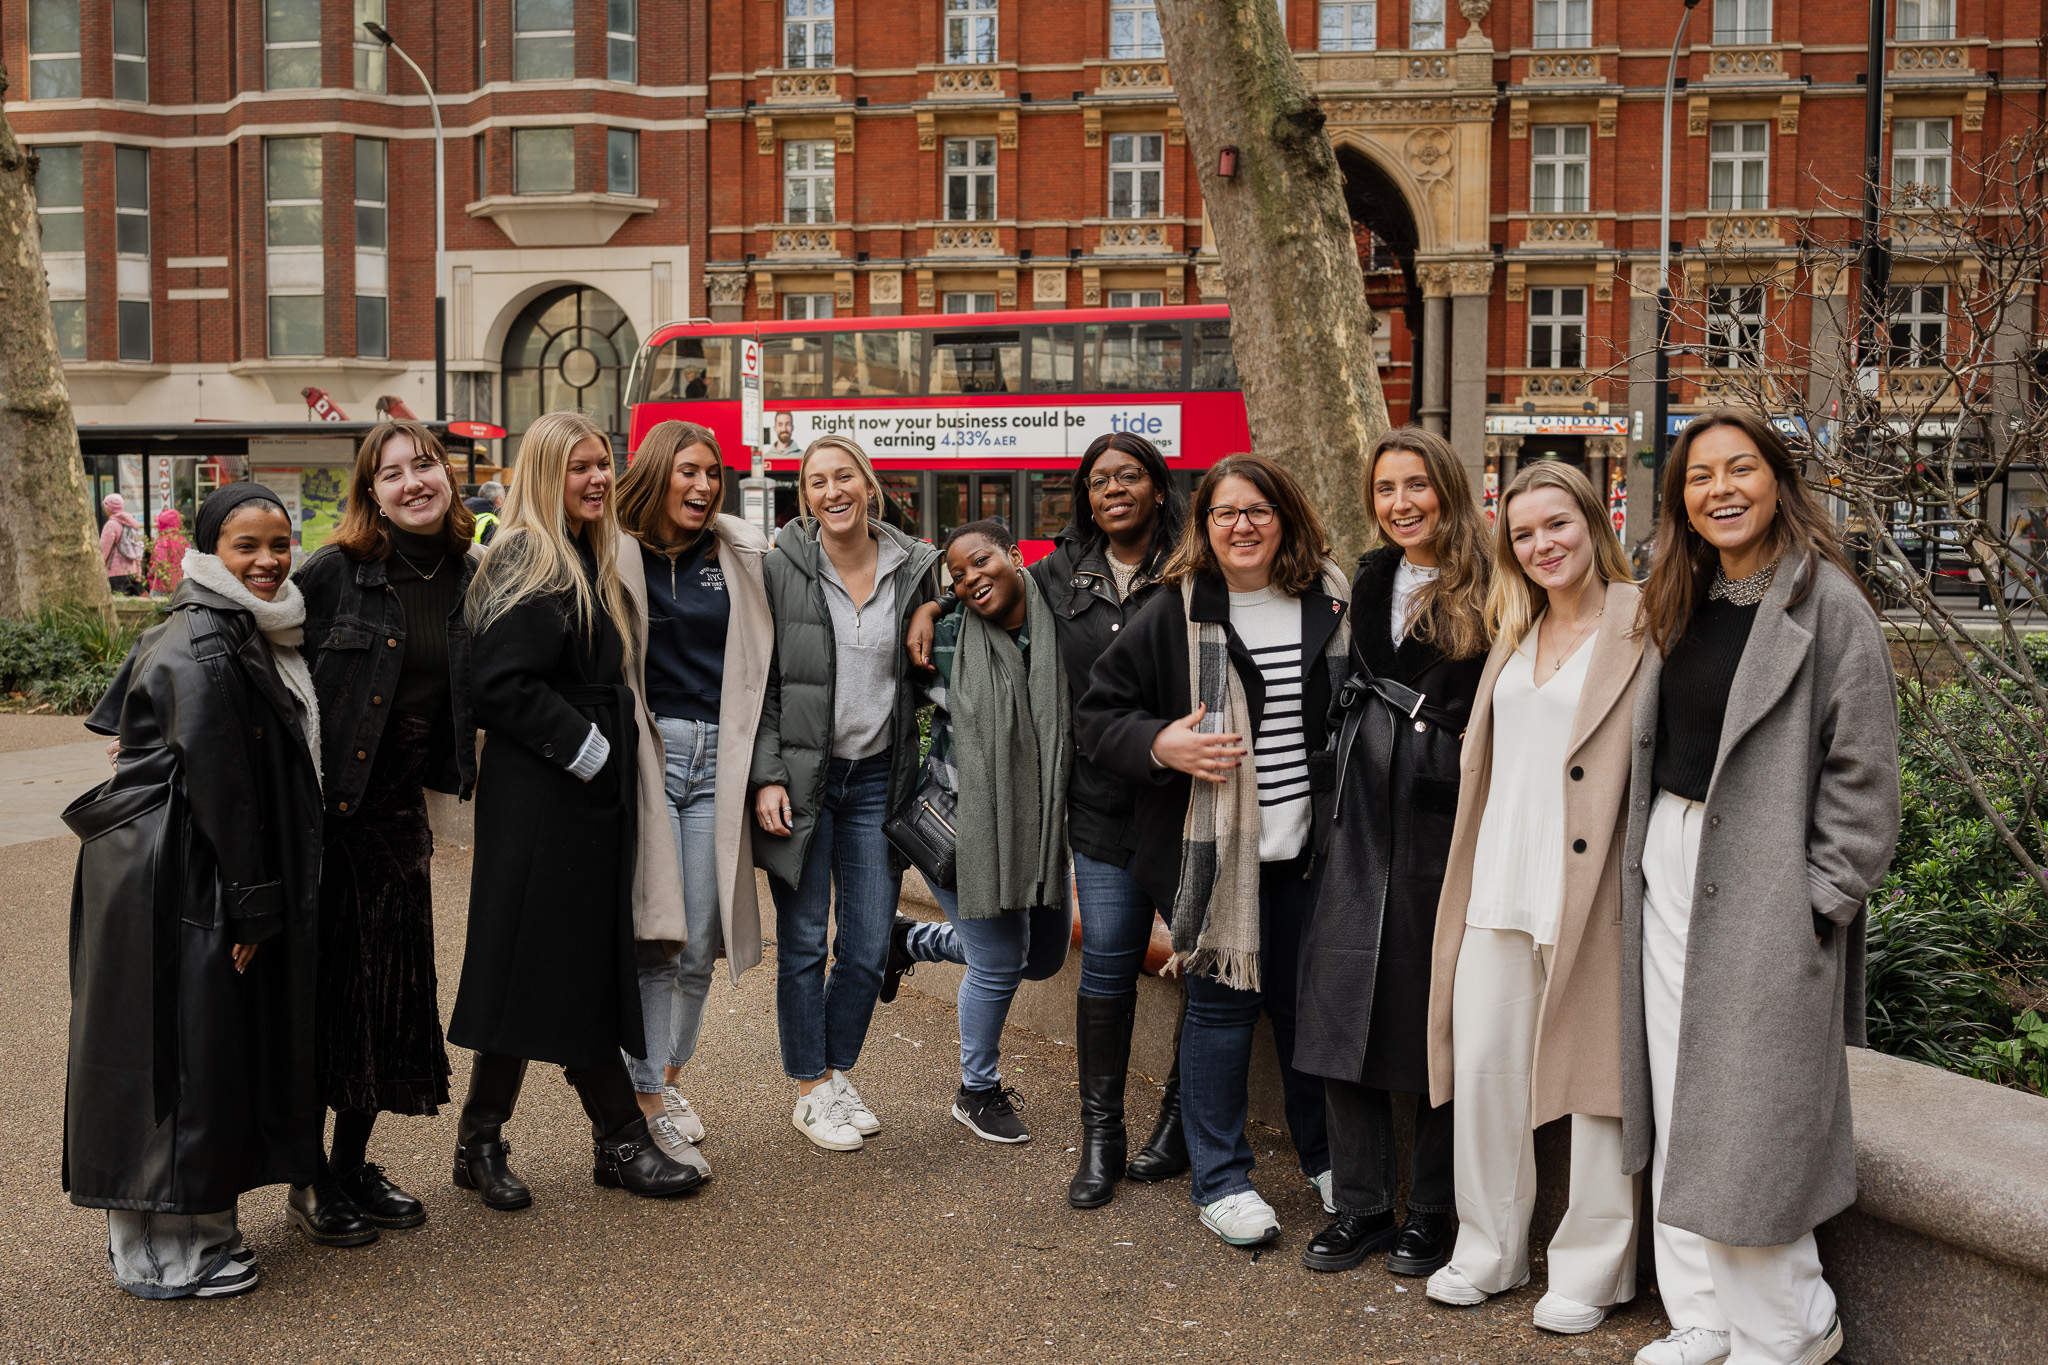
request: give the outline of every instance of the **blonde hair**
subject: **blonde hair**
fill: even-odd
[[[809,465],[815,455],[826,449],[836,449],[844,452],[853,460],[867,489],[868,502],[867,517],[872,520],[880,520],[885,510],[885,497],[871,460],[859,444],[849,437],[834,434],[817,438],[808,444],[801,458],[798,473],[798,494],[801,520],[814,525],[817,519],[810,506],[805,481]]]
[[[1485,542],[1486,526],[1472,494],[1462,462],[1445,437],[1410,425],[1385,432],[1374,447],[1363,469],[1364,497],[1369,509],[1376,505],[1373,486],[1378,462],[1390,450],[1418,455],[1439,503],[1439,520],[1431,548],[1440,571],[1418,591],[1414,605],[1412,634],[1455,661],[1483,654],[1491,643],[1486,614],[1490,561]],[[1374,545],[1395,544],[1374,516]]]
[[[1584,474],[1572,465],[1548,461],[1521,469],[1500,498],[1493,542],[1493,572],[1485,606],[1487,621],[1495,636],[1519,643],[1539,614],[1547,608],[1547,590],[1531,580],[1515,554],[1508,513],[1514,498],[1539,488],[1556,488],[1566,493],[1580,514],[1592,543],[1593,559],[1588,572],[1601,584],[1633,579],[1618,539],[1611,532],[1600,497]]]
[[[594,582],[585,576],[564,509],[563,496],[571,453],[585,440],[596,439],[610,452],[609,438],[581,413],[563,411],[541,415],[525,430],[499,528],[468,591],[464,615],[473,633],[480,633],[520,603],[537,596],[573,595],[575,619],[589,638],[599,604],[619,632],[628,661],[634,653],[634,606],[616,571],[618,528],[615,496],[607,498],[602,519],[581,528],[592,540],[595,564]]]

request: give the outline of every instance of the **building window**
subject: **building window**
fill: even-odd
[[[1108,294],[1108,307],[1115,309],[1155,308],[1163,306],[1163,290],[1110,290]]]
[[[1589,208],[1590,127],[1586,125],[1536,125],[1530,129],[1532,156],[1531,209],[1537,212],[1586,212]]]
[[[115,151],[116,183],[116,210],[117,358],[126,361],[149,361],[152,357],[151,301],[152,285],[150,228],[149,153],[145,148],[117,147]]]
[[[1162,214],[1163,155],[1164,133],[1142,133],[1113,135],[1110,139],[1110,216],[1117,218],[1152,218]]]
[[[982,313],[995,311],[995,294],[987,292],[944,292],[941,298],[941,312],[946,313]]]
[[[369,23],[383,24],[385,20],[385,0],[353,0],[354,18],[353,39],[354,89],[378,93],[387,92],[387,53],[383,44],[371,36],[364,26]]]
[[[81,53],[79,0],[30,0],[28,12],[30,83],[30,99],[74,99],[81,97]]]
[[[354,144],[355,166],[354,205],[357,354],[378,359],[389,355],[388,274],[388,144],[380,139],[357,138]]]
[[[631,83],[637,82],[637,0],[607,0],[607,76],[611,81]]]
[[[264,0],[265,87],[272,90],[320,87],[321,82],[320,21],[320,0]]]
[[[1770,43],[1771,39],[1771,0],[1715,0],[1713,42],[1718,45]]]
[[[514,192],[520,194],[572,193],[575,187],[573,130],[568,128],[517,128],[513,130]]]
[[[607,131],[607,192],[618,195],[632,196],[638,194],[638,133],[632,130],[611,129]]]
[[[1376,46],[1376,0],[1343,0],[1325,0],[1320,7],[1320,29],[1319,48],[1326,51],[1356,51],[1373,50]]]
[[[1759,286],[1725,286],[1709,288],[1707,326],[1707,364],[1719,368],[1762,365],[1764,357],[1763,287]]]
[[[1893,367],[1939,367],[1946,361],[1946,292],[1944,286],[1917,286],[1895,289],[1890,292],[1887,363]]]
[[[945,0],[945,62],[987,64],[997,61],[997,0]]]
[[[996,138],[948,138],[945,143],[945,218],[954,221],[991,219],[995,217],[995,184]]]
[[[1584,363],[1585,289],[1581,287],[1565,288],[1533,288],[1529,289],[1529,367],[1534,368],[1581,368]]]
[[[271,138],[265,141],[267,279],[270,356],[319,355],[324,354],[324,286],[322,185],[323,149],[320,137]]]
[[[1414,49],[1441,49],[1445,47],[1444,0],[1410,0],[1409,33],[1409,48]]]
[[[1892,188],[1895,197],[1902,201],[1931,206],[1945,206],[1949,200],[1951,141],[1951,124],[1949,119],[1898,119],[1893,124]]]
[[[573,78],[575,57],[574,0],[513,0],[513,75],[515,80],[551,80]]]
[[[33,186],[41,225],[41,245],[60,357],[69,361],[87,358],[82,151],[78,145],[36,147],[29,149],[40,159]]]
[[[788,68],[830,68],[834,62],[834,0],[784,0],[784,66]]]
[[[1155,0],[1111,0],[1111,21],[1110,54],[1113,59],[1161,59],[1164,53]]]
[[[1954,0],[1898,0],[1895,36],[1901,40],[1948,40],[1954,38]]]
[[[1535,0],[1534,21],[1534,47],[1539,48],[1581,48],[1591,46],[1590,0]]]
[[[783,221],[787,223],[826,223],[834,220],[834,142],[827,140],[815,141],[788,141],[783,144],[784,176]]]
[[[1768,125],[1766,121],[1713,123],[1710,132],[1709,208],[1714,211],[1763,209],[1768,206]]]
[[[831,293],[782,294],[782,317],[787,320],[808,320],[829,319],[834,316],[834,297]]]
[[[147,0],[114,0],[112,33],[114,98],[122,100],[141,102],[148,100],[147,15]]]
[[[489,8],[492,0],[475,0],[475,12],[474,17],[476,37],[474,80],[475,88],[481,89],[488,83],[488,42],[487,37]]]

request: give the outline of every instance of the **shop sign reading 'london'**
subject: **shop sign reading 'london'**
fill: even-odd
[[[875,458],[981,458],[1078,460],[1093,439],[1108,432],[1127,432],[1146,437],[1170,460],[1180,454],[1181,412],[1177,405],[1104,405],[1076,406],[998,406],[971,408],[897,408],[854,410],[789,411],[793,421],[787,448],[770,433],[767,442],[770,458],[801,452],[813,439],[828,435],[852,436]],[[771,423],[781,412],[764,414]]]

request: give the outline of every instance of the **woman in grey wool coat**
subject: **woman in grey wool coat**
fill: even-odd
[[[1811,1229],[1854,1202],[1855,1170],[1845,1046],[1864,1045],[1864,901],[1888,868],[1901,815],[1892,663],[1875,613],[1843,560],[1831,523],[1806,490],[1791,452],[1769,423],[1725,408],[1695,418],[1673,449],[1665,477],[1656,562],[1641,599],[1645,657],[1634,717],[1633,772],[1623,879],[1622,1040],[1625,1169],[1652,1168],[1658,1285],[1673,1332],[1639,1352],[1638,1365],[1820,1365],[1842,1350],[1842,1332]]]

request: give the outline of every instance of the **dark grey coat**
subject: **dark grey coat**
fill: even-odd
[[[755,744],[749,789],[782,784],[790,794],[792,834],[786,837],[756,831],[752,840],[755,863],[793,889],[797,886],[829,776],[834,719],[835,643],[820,570],[820,547],[815,533],[799,518],[784,525],[762,566],[774,626],[775,650]],[[897,694],[891,732],[891,768],[888,809],[893,812],[915,789],[922,757],[916,717],[918,699],[905,649],[896,650]],[[870,520],[871,531],[894,540],[908,555],[897,571],[896,632],[900,641],[914,609],[935,597],[928,576],[940,555],[930,543],[910,538],[893,527]]]
[[[1821,560],[1805,599],[1786,606],[1809,573],[1789,557],[1758,612],[1730,691],[1695,873],[1676,1079],[1661,1220],[1727,1245],[1766,1246],[1792,1242],[1855,1201],[1856,1179],[1845,1046],[1864,1046],[1864,900],[1888,870],[1901,818],[1895,689],[1891,660],[1876,615],[1850,577]],[[1642,983],[1643,855],[1652,803],[1661,657],[1648,648],[1635,698],[1633,773],[1623,875],[1622,1040],[1625,1170],[1638,1173],[1650,1164],[1653,1130]]]

